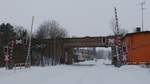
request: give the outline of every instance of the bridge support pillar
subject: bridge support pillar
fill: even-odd
[[[67,64],[73,64],[73,49],[71,48],[67,48],[66,51],[67,49],[66,54],[65,56],[67,60],[66,61]]]

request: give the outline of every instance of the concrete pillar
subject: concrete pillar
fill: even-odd
[[[72,61],[73,55],[73,49],[72,48],[69,48],[65,49],[65,58],[67,59],[66,62],[68,64],[72,64],[74,62]]]

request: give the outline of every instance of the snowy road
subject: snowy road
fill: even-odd
[[[107,66],[103,64],[103,61],[99,60],[97,63],[93,61],[89,62],[87,62],[71,65],[64,65],[45,67],[33,67],[29,70],[23,70],[11,71],[7,71],[4,69],[0,69],[0,84],[150,84],[150,73],[149,69],[140,68],[139,66],[127,66],[127,65],[120,68],[116,68],[112,66],[109,65]]]

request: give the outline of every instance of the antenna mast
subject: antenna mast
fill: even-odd
[[[144,21],[143,12],[145,8],[144,9],[144,4],[145,6],[146,2],[142,0],[141,4],[140,2],[141,8],[141,19],[142,31],[144,30]]]

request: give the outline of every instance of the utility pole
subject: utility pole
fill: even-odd
[[[144,4],[145,6],[146,2],[142,0],[141,4],[140,2],[141,8],[141,21],[142,31],[144,31],[144,21],[143,12],[145,8],[144,9]]]
[[[32,19],[31,28],[29,40],[28,51],[27,56],[26,63],[29,63],[31,66],[31,55],[30,57],[31,45],[32,36],[33,24],[34,20],[34,16],[32,16]]]

